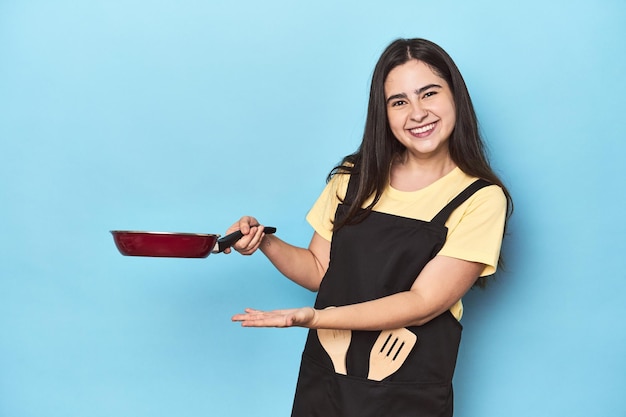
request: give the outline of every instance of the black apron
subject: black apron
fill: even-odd
[[[412,326],[407,329],[417,335],[417,341],[399,370],[379,382],[367,379],[371,351],[380,331],[352,331],[351,340],[346,356],[347,375],[335,373],[332,361],[320,343],[316,329],[309,330],[303,354],[291,417],[452,417],[453,405],[452,381],[460,340],[462,327],[449,310],[421,326]],[[429,222],[372,211],[361,223],[344,226],[333,234],[329,267],[321,283],[315,304],[316,309],[360,303],[409,290],[422,269],[440,250],[446,241],[447,231],[445,224],[451,212],[478,190],[490,184],[483,180],[477,180],[458,195]],[[344,202],[338,206],[335,218],[343,217],[356,193],[357,181],[354,175],[350,181]]]

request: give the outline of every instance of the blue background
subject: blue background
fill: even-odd
[[[131,229],[221,233],[243,214],[253,214],[292,244],[307,245],[312,232],[303,218],[321,190],[328,170],[359,143],[365,116],[369,77],[382,49],[396,37],[425,37],[442,45],[453,57],[467,80],[496,169],[510,187],[517,206],[504,247],[507,268],[490,288],[466,296],[465,332],[456,375],[456,416],[626,416],[626,344],[624,180],[626,69],[626,3],[619,1],[436,1],[351,1],[337,2],[148,0],[35,1],[0,0],[0,416],[286,416],[289,412],[305,333],[303,329],[244,329],[230,322],[230,316],[248,306],[268,309],[311,305],[314,295],[282,278],[263,256],[214,255],[204,260],[123,258],[113,245],[110,229]]]

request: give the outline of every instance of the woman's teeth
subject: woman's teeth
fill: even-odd
[[[411,129],[411,133],[415,134],[419,134],[427,132],[427,131],[431,130],[435,127],[435,123],[431,123],[431,124],[420,127],[419,128]]]

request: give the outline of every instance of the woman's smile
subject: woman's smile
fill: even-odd
[[[422,126],[410,129],[409,130],[410,134],[416,137],[417,138],[423,138],[428,136],[432,133],[435,128],[437,122],[433,122]]]

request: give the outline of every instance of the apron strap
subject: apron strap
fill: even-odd
[[[470,185],[447,204],[431,221],[431,223],[435,223],[444,226],[452,212],[476,192],[481,189],[492,184],[487,181],[482,179],[478,179]]]
[[[471,184],[454,198],[431,220],[431,223],[435,223],[444,226],[452,212],[476,192],[481,189],[494,184],[480,178]],[[353,202],[357,193],[359,182],[359,178],[358,174],[351,174],[343,204],[349,207]]]

